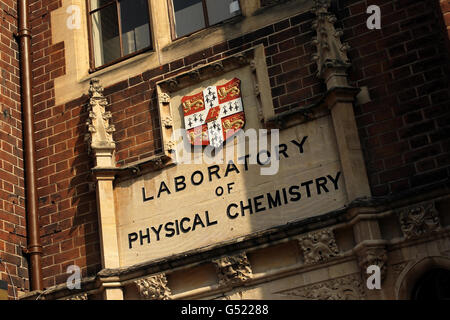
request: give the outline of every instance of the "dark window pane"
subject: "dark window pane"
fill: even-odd
[[[104,5],[116,1],[114,0],[90,0],[90,9],[91,11],[96,9]]]
[[[208,14],[209,24],[213,25],[230,18],[238,14],[240,14],[239,1],[235,0],[206,0]]]
[[[173,0],[174,9],[175,15],[175,27],[177,36],[180,37],[198,30],[205,28],[204,14],[203,9],[203,5],[201,0]]]
[[[148,15],[149,17],[147,0],[122,0],[120,3],[120,7],[122,28],[123,54],[126,55],[150,46],[150,35]]]
[[[93,38],[95,65],[97,67],[110,62],[121,57],[121,56],[118,21],[117,14],[117,10],[115,5],[111,5],[92,14]]]

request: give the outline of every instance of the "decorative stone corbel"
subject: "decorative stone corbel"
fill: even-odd
[[[245,253],[242,253],[237,255],[224,257],[213,261],[214,265],[215,264],[220,286],[225,286],[234,285],[242,283],[246,281],[252,277],[252,272],[250,264],[247,257]]]
[[[188,73],[190,78],[193,80],[197,80],[196,81],[200,80],[200,71],[198,70],[194,70]]]
[[[99,79],[95,78],[90,81],[90,86],[89,90],[90,98],[88,106],[88,119],[86,123],[89,133],[86,135],[86,139],[89,145],[89,149],[96,159],[96,168],[110,168],[115,166],[114,155],[115,147],[115,143],[113,139],[113,133],[115,129],[111,122],[112,118],[111,112],[105,110],[108,104],[107,100],[103,95],[103,88],[100,84]]]
[[[438,211],[436,210],[434,202],[427,202],[400,210],[398,214],[400,225],[405,238],[408,239],[416,237],[440,229],[440,221]]]
[[[358,263],[360,267],[363,278],[367,279],[367,277],[371,275],[367,273],[367,271],[369,266],[374,265],[378,266],[380,269],[382,282],[386,278],[387,270],[387,260],[388,260],[386,248],[383,246],[367,246],[360,249],[357,253],[358,259]]]
[[[179,83],[177,79],[171,79],[167,81],[167,84],[171,92],[176,91],[179,85]]]
[[[309,264],[318,263],[324,262],[334,257],[339,256],[339,250],[336,243],[334,236],[333,231],[329,229],[319,231],[310,233],[297,239],[304,256],[305,264]]]
[[[224,68],[223,62],[219,61],[212,64],[213,71],[217,73],[222,72],[223,72]]]
[[[167,280],[165,274],[161,274],[152,276],[134,281],[140,295],[143,299],[150,300],[170,300],[171,292],[170,288],[167,285]]]

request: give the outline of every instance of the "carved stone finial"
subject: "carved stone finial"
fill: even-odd
[[[138,289],[140,296],[145,299],[150,300],[170,300],[171,292],[170,288],[167,285],[167,280],[165,274],[161,274],[152,276],[134,281],[134,282]]]
[[[314,3],[312,8],[311,11],[317,15],[323,13],[328,13],[328,9],[330,6],[330,0],[314,0]]]
[[[412,206],[402,210],[398,212],[401,229],[404,235],[407,239],[419,236],[431,232],[440,228],[440,221],[438,213],[435,207],[434,202],[429,202],[418,205]]]
[[[330,4],[329,0],[315,0],[312,12],[316,14],[316,18],[311,25],[316,33],[316,37],[312,40],[317,49],[317,53],[312,56],[312,60],[316,62],[318,71],[317,76],[323,79],[325,70],[329,69],[342,71],[351,66],[347,54],[349,47],[346,43],[342,44],[340,38],[343,34],[342,30],[338,29],[335,29],[334,24],[337,20],[335,16],[328,11]]]
[[[115,147],[115,143],[113,139],[113,133],[115,129],[114,125],[111,124],[112,118],[112,113],[105,110],[108,104],[107,100],[103,95],[103,88],[100,84],[99,79],[95,78],[90,80],[90,86],[89,90],[90,98],[88,106],[88,119],[86,123],[89,132],[86,135],[86,139],[89,145],[89,149],[94,152],[97,160],[97,166],[112,166],[113,157],[112,157]]]
[[[229,256],[219,259],[213,261],[216,266],[216,268],[219,280],[219,285],[224,286],[242,283],[243,282],[251,278],[252,274],[251,267],[249,262],[245,253],[243,253],[233,256]]]
[[[316,232],[312,232],[298,239],[300,247],[303,252],[305,260],[305,264],[310,264],[314,263],[323,262],[331,258],[339,255],[339,250],[336,244],[332,229],[331,231],[327,229]]]
[[[104,88],[100,85],[100,81],[98,78],[94,78],[90,80],[90,84],[89,93],[91,97],[95,99],[95,98],[104,99],[103,94]]]

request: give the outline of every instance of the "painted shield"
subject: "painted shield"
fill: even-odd
[[[245,124],[245,116],[241,97],[240,80],[235,78],[225,84],[220,86],[210,86],[201,92],[190,96],[184,96],[182,99],[185,127],[191,144],[196,145],[211,145],[217,148],[221,146],[225,140],[229,138],[235,133],[243,128]]]

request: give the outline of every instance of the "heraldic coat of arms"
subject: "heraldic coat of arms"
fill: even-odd
[[[220,147],[226,140],[244,127],[245,123],[245,116],[241,97],[240,80],[235,78],[223,85],[217,86],[209,86],[201,92],[190,96],[185,96],[181,99],[184,115],[185,129],[192,145],[210,145],[216,148]]]

